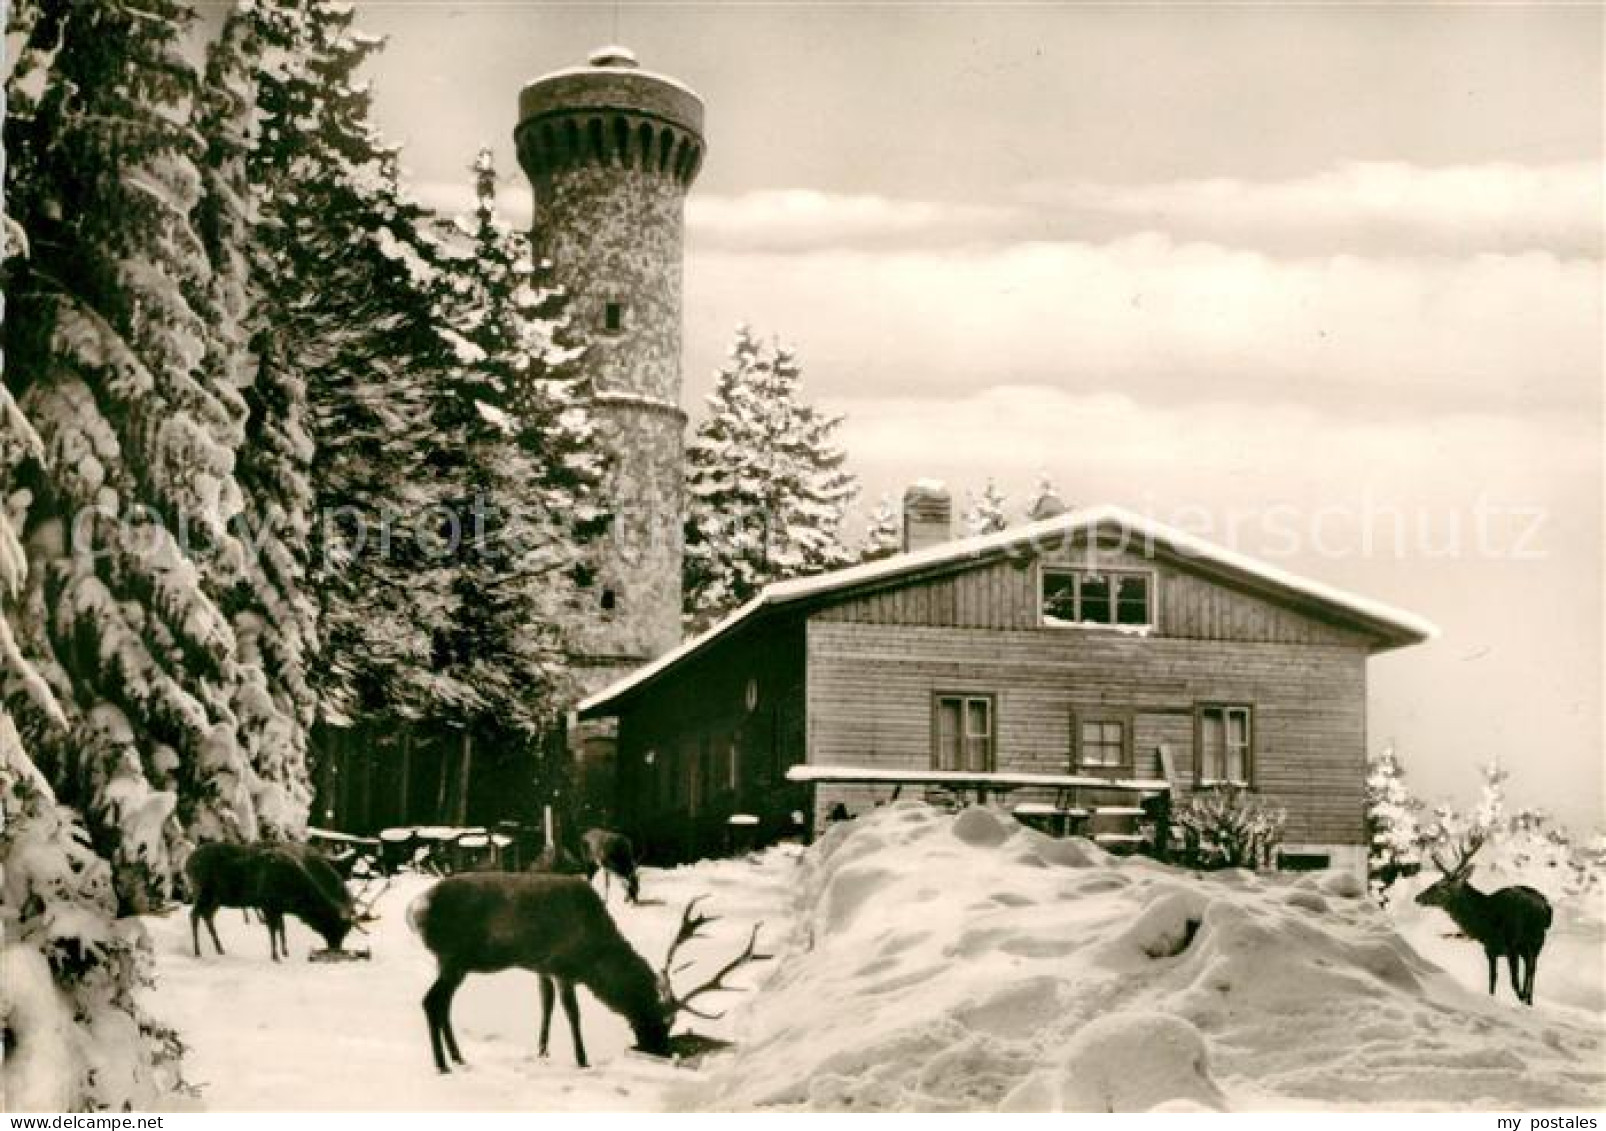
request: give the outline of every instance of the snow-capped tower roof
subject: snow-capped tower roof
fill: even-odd
[[[622,45],[604,45],[589,54],[587,65],[567,68],[541,76],[527,84],[520,93],[517,136],[532,132],[530,127],[558,116],[583,115],[609,119],[616,114],[629,115],[633,126],[646,120],[656,127],[666,125],[689,138],[700,150],[703,144],[704,108],[702,100],[691,88],[673,77],[642,69],[634,51]],[[606,140],[611,140],[611,125]]]
[[[629,48],[622,45],[608,45],[595,49],[588,57],[589,64],[593,67],[606,67],[639,68],[639,62],[634,52]]]

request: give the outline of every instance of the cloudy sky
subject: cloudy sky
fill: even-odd
[[[362,4],[364,26],[391,38],[375,72],[379,111],[423,195],[442,206],[462,199],[475,146],[494,144],[506,173],[509,211],[524,220],[530,204],[510,146],[519,86],[614,39],[696,88],[708,103],[708,157],[688,210],[686,403],[694,412],[738,320],[797,347],[815,399],[848,416],[842,436],[870,503],[916,476],[942,476],[963,495],[991,478],[1018,499],[1046,469],[1074,502],[1116,501],[1431,618],[1444,630],[1433,644],[1374,660],[1369,723],[1373,744],[1395,743],[1421,793],[1468,798],[1477,765],[1497,755],[1512,772],[1513,800],[1547,805],[1578,827],[1602,822],[1602,11],[1597,7],[925,5]]]

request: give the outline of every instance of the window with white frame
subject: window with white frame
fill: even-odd
[[[943,770],[990,772],[994,765],[993,722],[993,698],[989,695],[969,694],[937,695],[934,700],[933,755],[933,768]]]
[[[1078,569],[1045,569],[1042,574],[1041,591],[1042,620],[1046,625],[1143,628],[1154,625],[1154,587],[1152,574],[1143,571]]]
[[[1248,786],[1252,773],[1252,709],[1249,705],[1207,704],[1199,706],[1197,714],[1198,757],[1198,775],[1200,784],[1230,783]]]

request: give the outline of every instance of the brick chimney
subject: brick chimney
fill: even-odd
[[[1042,494],[1034,504],[1028,518],[1032,521],[1040,521],[1066,513],[1069,508],[1056,492],[1051,489]]]
[[[949,541],[951,536],[952,502],[950,493],[943,483],[933,480],[920,480],[909,486],[903,495],[903,546],[905,551],[917,551]]]

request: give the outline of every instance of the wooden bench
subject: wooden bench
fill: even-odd
[[[1046,826],[1041,830],[1062,836],[1085,831],[1089,820],[1098,814],[1129,819],[1135,828],[1138,820],[1152,820],[1156,830],[1156,851],[1164,852],[1168,837],[1171,781],[1157,778],[1107,778],[1090,775],[932,770],[854,766],[821,766],[802,764],[787,769],[787,780],[812,786],[849,785],[890,787],[894,797],[905,787],[924,787],[963,805],[972,797],[979,805],[1021,789],[1053,791],[1054,802],[1025,801],[1014,806],[1011,812],[1025,823]],[[1080,797],[1085,790],[1129,794],[1138,804],[1114,805],[1083,804]],[[1145,843],[1146,838],[1135,832],[1104,832],[1111,847]]]

